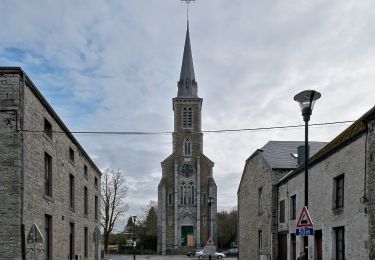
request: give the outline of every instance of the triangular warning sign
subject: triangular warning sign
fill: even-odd
[[[303,208],[299,217],[297,224],[297,228],[313,227],[313,223],[309,214],[307,207],[303,207]]]
[[[32,242],[39,243],[43,243],[43,237],[39,229],[36,224],[33,224],[31,228],[27,237],[28,244],[29,243],[34,243]]]

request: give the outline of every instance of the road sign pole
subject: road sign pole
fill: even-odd
[[[33,239],[33,260],[36,260],[36,240],[35,242],[36,238],[36,233],[35,226],[33,223],[32,227]]]

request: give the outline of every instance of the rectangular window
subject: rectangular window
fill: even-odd
[[[263,212],[263,188],[259,188],[258,193],[258,211],[259,213]]]
[[[261,229],[259,230],[258,231],[258,248],[259,252],[263,252],[263,234]]]
[[[47,260],[51,260],[52,258],[52,217],[49,215],[45,215],[45,220],[44,244],[44,259]]]
[[[98,179],[99,178],[95,177],[95,181],[94,184],[97,189],[98,187]]]
[[[334,198],[333,207],[334,209],[341,208],[344,206],[344,175],[340,175],[340,176],[334,178]]]
[[[74,177],[71,173],[70,175],[69,186],[69,193],[70,209],[73,210],[74,210]]]
[[[336,227],[338,228],[334,228],[335,244],[335,250],[336,260],[344,260],[345,258],[345,232],[344,227]]]
[[[87,215],[88,213],[88,188],[86,187],[84,187],[84,214]]]
[[[292,220],[296,219],[296,195],[292,195],[290,198],[290,219]]]
[[[84,229],[84,257],[86,257],[87,259],[88,255],[88,229],[86,226]]]
[[[44,159],[44,163],[45,187],[45,195],[52,197],[52,158],[49,154],[45,153]]]
[[[50,122],[46,119],[44,119],[44,134],[51,139],[52,139],[52,126]]]
[[[87,180],[88,176],[88,169],[86,165],[84,165],[84,176]]]
[[[279,202],[279,223],[284,223],[285,221],[285,200],[283,200]]]
[[[172,193],[168,193],[168,204],[169,206],[173,205],[173,198]]]
[[[98,220],[98,196],[95,196],[95,219]]]
[[[70,223],[70,227],[69,242],[69,258],[70,260],[74,260],[75,258],[75,236],[74,227],[74,223]]]
[[[74,162],[74,158],[75,160],[74,156],[75,158],[74,153],[74,151],[70,146],[69,151],[69,160],[72,162]]]

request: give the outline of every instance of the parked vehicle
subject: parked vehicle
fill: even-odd
[[[235,257],[239,256],[238,255],[238,248],[231,248],[223,252],[226,256]]]
[[[211,258],[214,259],[221,259],[226,257],[226,255],[222,253],[216,252],[216,250],[215,246],[213,246],[209,245],[211,246],[206,246],[202,249],[201,250],[196,252],[195,255],[197,257],[200,259],[207,258],[211,255]]]
[[[202,250],[202,248],[197,248],[196,250],[188,252],[186,255],[189,257],[193,257],[196,256],[197,252]]]

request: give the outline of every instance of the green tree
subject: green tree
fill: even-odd
[[[236,209],[232,209],[229,213],[226,211],[224,211],[217,213],[217,217],[218,247],[221,249],[229,248],[232,247],[232,243],[236,243],[237,239],[237,211]]]

